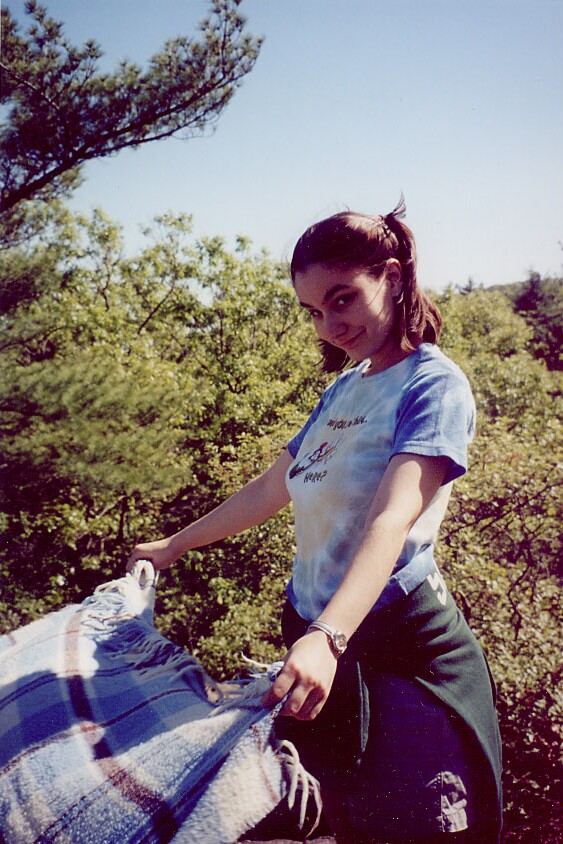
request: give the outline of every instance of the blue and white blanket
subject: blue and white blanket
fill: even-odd
[[[292,747],[276,741],[272,727],[278,710],[267,711],[259,702],[270,681],[267,675],[253,681],[241,694],[225,702],[196,660],[155,631],[152,625],[155,578],[151,564],[143,562],[130,575],[101,587],[91,597],[0,638],[0,838],[10,844],[33,842],[79,842],[83,844],[125,844],[129,842],[155,842],[231,844],[269,813],[285,796],[291,804],[299,792],[303,820],[307,797],[313,792],[319,806],[317,784],[304,772]]]

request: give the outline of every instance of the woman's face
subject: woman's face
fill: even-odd
[[[396,308],[393,297],[400,291],[401,267],[397,260],[391,259],[377,278],[362,268],[339,269],[321,264],[313,265],[304,272],[296,274],[294,282],[295,290],[300,303],[310,314],[318,337],[345,351],[352,360],[358,362],[369,358],[371,362],[370,372],[382,371],[405,357],[395,332]]]

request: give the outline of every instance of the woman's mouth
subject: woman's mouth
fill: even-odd
[[[357,344],[361,337],[364,331],[357,332],[357,334],[345,339],[340,340],[335,344],[344,349],[352,349]]]

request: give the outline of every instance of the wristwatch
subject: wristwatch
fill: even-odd
[[[331,648],[336,658],[340,657],[345,651],[348,645],[347,637],[340,631],[328,625],[321,621],[314,621],[309,625],[308,630],[318,629],[326,634]]]

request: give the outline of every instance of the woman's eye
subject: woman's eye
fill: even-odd
[[[352,296],[348,295],[338,297],[335,301],[335,305],[340,308],[344,307],[349,304],[352,298]]]
[[[312,309],[308,311],[309,316],[313,319],[316,319],[320,317],[320,311]]]

